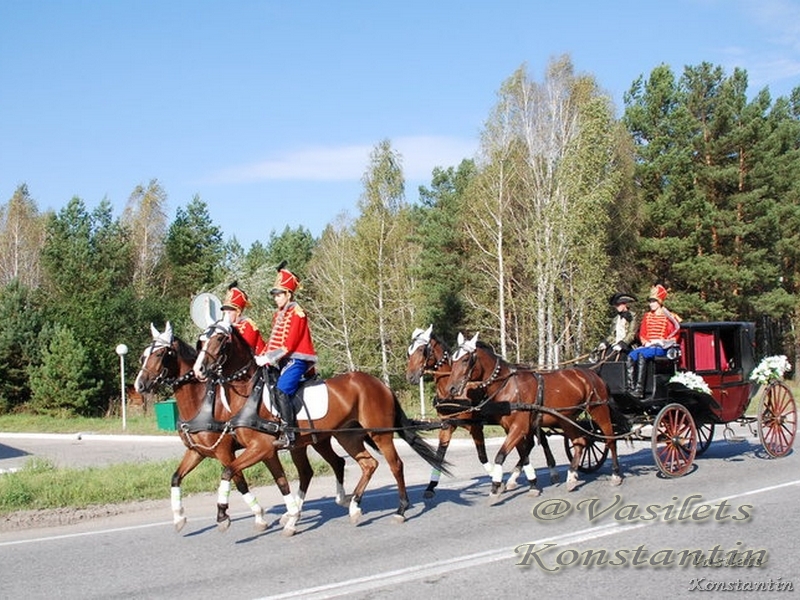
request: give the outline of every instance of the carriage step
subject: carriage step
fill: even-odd
[[[726,426],[723,432],[723,436],[726,441],[732,443],[738,443],[745,442],[747,438],[734,432],[733,429],[728,426]]]

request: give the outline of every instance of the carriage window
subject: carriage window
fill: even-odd
[[[734,359],[736,355],[735,347],[735,331],[731,330],[732,331],[720,331],[720,364],[722,369],[726,371],[734,370],[738,368]]]

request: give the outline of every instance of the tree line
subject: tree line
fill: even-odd
[[[772,99],[767,88],[747,99],[747,72],[737,69],[731,74],[706,62],[677,74],[664,64],[631,83],[622,117],[591,75],[576,72],[568,55],[551,60],[541,81],[534,80],[524,64],[502,83],[481,134],[479,152],[457,165],[436,168],[415,205],[406,201],[402,157],[386,139],[376,144],[365,168],[357,216],[340,215],[316,238],[303,227],[276,232],[244,249],[234,235],[227,240],[198,195],[179,208],[171,222],[166,214],[167,194],[157,179],[134,189],[122,214],[115,218],[108,200],[90,211],[78,196],[57,212],[40,212],[25,183],[0,209],[0,301],[6,317],[0,325],[0,413],[22,410],[90,415],[106,413],[119,401],[117,343],[128,344],[133,359],[149,342],[149,323],[170,320],[181,338],[192,343],[199,333],[189,318],[189,304],[196,293],[212,291],[221,297],[235,279],[254,301],[249,313],[262,329],[268,329],[273,308],[269,294],[277,264],[284,260],[303,282],[298,299],[309,313],[323,376],[354,369],[369,371],[401,389],[411,331],[432,324],[437,335],[452,344],[458,331],[477,333],[510,360],[552,367],[586,353],[606,332],[609,316],[608,297],[616,290],[638,295],[642,311],[648,288],[658,281],[671,290],[667,305],[685,320],[746,320],[758,323],[760,354],[784,353],[797,360],[800,207],[800,86],[787,98]],[[129,378],[138,364],[128,360]]]

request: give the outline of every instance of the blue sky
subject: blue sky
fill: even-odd
[[[40,210],[58,210],[76,195],[91,209],[106,197],[120,215],[134,187],[158,178],[168,195],[169,220],[197,194],[208,205],[213,222],[246,247],[288,227],[305,226],[316,236],[343,211],[354,215],[370,150],[384,138],[403,156],[407,201],[416,202],[418,185],[428,185],[434,166],[452,166],[474,155],[481,130],[495,102],[500,85],[523,63],[538,81],[551,58],[569,53],[576,71],[592,74],[622,112],[623,94],[637,77],[666,62],[678,75],[685,66],[708,62],[732,72],[734,66],[748,70],[751,95],[767,85],[775,98],[800,85],[800,0],[559,0],[404,0],[396,3],[379,0],[246,0],[234,2],[199,0],[0,0],[0,204],[8,201],[19,184],[26,183]]]

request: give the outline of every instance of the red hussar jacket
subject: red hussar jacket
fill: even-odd
[[[252,349],[255,355],[261,354],[266,349],[266,344],[256,324],[249,317],[242,317],[232,324]]]
[[[677,341],[680,325],[677,319],[666,309],[662,307],[657,310],[658,311],[645,313],[643,317],[639,332],[640,341],[645,345],[649,343],[656,343],[665,347],[672,345]]]
[[[266,346],[266,353],[271,364],[278,364],[282,359],[295,358],[311,362],[317,362],[317,356],[313,344],[306,314],[296,302],[289,302],[283,309],[276,311],[273,317],[272,331]]]

